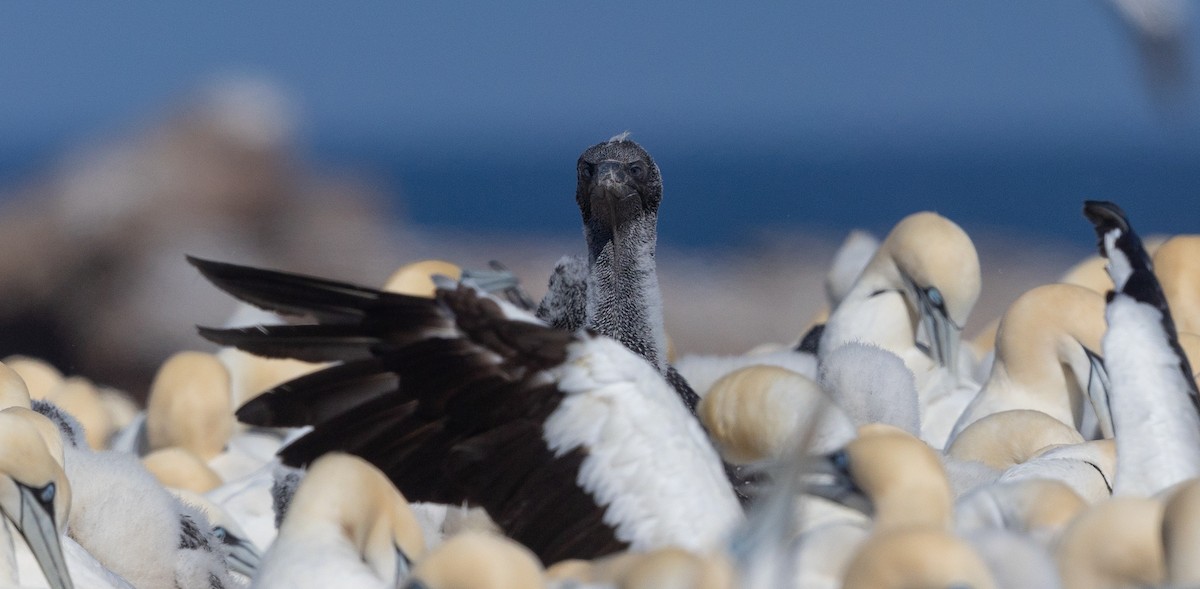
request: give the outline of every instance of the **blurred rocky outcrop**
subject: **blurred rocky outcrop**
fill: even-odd
[[[196,323],[223,323],[231,307],[229,299],[201,280],[183,258],[188,254],[378,281],[395,267],[395,245],[403,241],[379,192],[353,178],[315,171],[297,154],[293,130],[295,123],[285,97],[264,81],[224,80],[203,88],[164,115],[120,136],[103,138],[62,155],[47,172],[0,196],[0,341],[0,357],[19,352],[47,358],[64,370],[139,392],[158,363],[177,350],[205,346],[194,333]]]

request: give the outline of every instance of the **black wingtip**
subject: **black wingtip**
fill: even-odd
[[[269,427],[275,427],[274,413],[271,409],[269,399],[264,397],[269,393],[264,394],[254,398],[247,402],[235,411],[235,415],[238,421],[252,426]]]
[[[1106,234],[1115,229],[1127,236],[1132,233],[1126,214],[1118,205],[1109,201],[1101,201],[1087,200],[1084,204],[1083,212],[1085,217],[1094,224],[1097,235],[1099,252],[1101,256],[1107,257],[1104,240]]]

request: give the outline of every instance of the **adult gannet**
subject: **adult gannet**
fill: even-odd
[[[1169,239],[1153,252],[1154,272],[1160,283],[1171,310],[1172,317],[1179,332],[1200,333],[1200,235],[1179,235]]]
[[[542,589],[546,586],[541,565],[534,554],[523,546],[505,538],[485,533],[471,532],[457,535],[443,544],[417,565],[409,582],[402,589]]]
[[[918,389],[924,384],[925,375],[935,366],[945,367],[954,375],[960,374],[960,337],[962,328],[979,294],[980,276],[978,257],[970,238],[956,224],[934,213],[924,212],[907,216],[894,227],[849,292],[830,316],[820,342],[821,357],[843,344],[855,341],[872,343],[900,356],[918,378]],[[918,343],[923,338],[929,347]]]
[[[869,535],[853,551],[854,556],[845,566],[844,587],[893,586],[877,584],[890,577],[896,580],[912,575],[928,575],[933,579],[962,574],[966,571],[974,571],[968,579],[990,588],[991,578],[984,563],[965,542],[953,536],[953,494],[938,454],[924,442],[897,428],[881,425],[860,427],[859,437],[838,451],[815,460],[810,471],[826,477],[809,484],[807,491],[872,515],[872,528]],[[924,586],[918,583],[913,585],[900,584],[895,587]]]
[[[377,469],[358,457],[331,452],[316,460],[297,490],[275,541],[264,556],[251,586],[257,588],[392,588],[402,586],[410,575],[412,564],[424,556],[425,546],[421,530],[405,499]]]
[[[1186,479],[1200,475],[1200,404],[1192,369],[1179,343],[1167,300],[1153,271],[1151,260],[1120,208],[1109,202],[1087,201],[1084,214],[1095,225],[1101,252],[1109,259],[1108,268],[1116,289],[1111,295],[1106,312],[1109,327],[1102,340],[1111,386],[1108,399],[1116,443],[1118,468],[1113,486],[1114,493],[1148,496]]]
[[[951,441],[973,423],[988,415],[1002,411],[1022,409],[1040,411],[1076,429],[1086,429],[1084,421],[1087,407],[1101,416],[1099,422],[1105,435],[1111,437],[1111,430],[1107,431],[1107,405],[1094,399],[1104,399],[1107,376],[1100,354],[1101,340],[1105,330],[1103,297],[1088,289],[1069,284],[1050,284],[1034,288],[1021,295],[1003,315],[996,338],[995,358],[988,379],[960,417],[951,436]]]
[[[1065,589],[1118,589],[1128,587],[1160,586],[1165,579],[1161,534],[1163,507],[1161,501],[1140,497],[1114,497],[1085,511],[1072,521],[1061,535],[1055,551],[1055,557]]]
[[[302,465],[331,450],[351,451],[380,466],[409,500],[481,504],[507,534],[533,549],[544,562],[599,556],[628,547],[640,550],[675,544],[701,550],[718,541],[742,516],[721,463],[701,427],[657,369],[617,341],[588,331],[569,333],[548,327],[465,286],[439,290],[435,300],[411,297],[328,280],[195,259],[190,260],[209,280],[242,300],[278,312],[314,315],[321,323],[228,330],[200,329],[204,337],[262,355],[295,357],[307,361],[340,360],[344,363],[277,387],[238,410],[238,419],[261,426],[286,426],[315,423],[315,429],[280,452],[285,464]]]
[[[52,456],[37,429],[25,419],[7,411],[0,411],[0,511],[24,539],[52,589],[72,589],[74,585],[69,573],[60,538],[70,508],[71,491],[64,472]],[[8,586],[17,585],[17,573],[12,539],[7,532],[8,528],[0,522],[0,535],[6,536],[0,543],[4,548],[0,556],[1,578]]]

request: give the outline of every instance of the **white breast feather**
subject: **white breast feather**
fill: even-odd
[[[1104,355],[1112,387],[1110,395],[1118,456],[1118,470],[1113,493],[1145,495],[1153,494],[1177,482],[1200,475],[1200,417],[1188,393],[1176,352],[1168,345],[1161,323],[1161,312],[1124,295],[1117,295],[1107,308],[1109,328],[1103,339]]]
[[[647,362],[608,338],[588,338],[570,347],[568,360],[556,371],[565,399],[544,424],[544,439],[557,457],[582,446],[586,454],[576,482],[606,508],[604,522],[615,528],[615,536],[637,550],[673,545],[695,550],[711,548],[742,519],[741,511],[717,455],[696,419],[688,413],[675,392]]]

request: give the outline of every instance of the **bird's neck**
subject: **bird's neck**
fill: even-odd
[[[662,372],[666,370],[666,351],[662,309],[662,298],[658,283],[655,260],[656,238],[656,216],[649,215],[613,228],[586,225],[585,230],[589,251],[589,274],[587,284],[586,326],[618,341],[643,357]]]
[[[14,525],[5,517],[0,517],[0,582],[5,586],[14,587],[18,585],[18,574],[15,551],[14,536]]]

